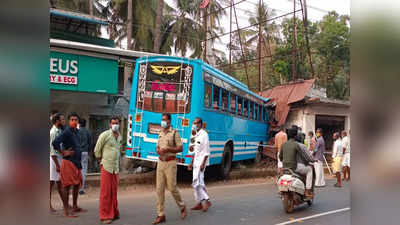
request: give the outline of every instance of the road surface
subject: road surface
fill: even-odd
[[[166,191],[166,209],[167,225],[204,225],[208,224],[215,225],[269,225],[300,224],[304,225],[308,224],[319,225],[345,225],[350,224],[350,185],[346,181],[341,189],[333,187],[335,180],[329,179],[325,188],[317,189],[316,197],[313,205],[310,207],[306,204],[296,208],[292,214],[286,214],[283,209],[281,201],[278,195],[276,186],[271,180],[263,183],[225,185],[220,183],[217,185],[211,185],[208,191],[212,199],[213,206],[206,213],[195,211],[189,212],[188,217],[182,221],[177,207],[170,194]],[[128,189],[120,190],[119,197],[119,208],[121,216],[120,220],[115,221],[111,224],[120,225],[150,225],[156,215],[155,206],[156,201],[154,187],[148,188]],[[60,210],[59,215],[50,215],[49,218],[52,224],[63,225],[84,225],[101,224],[98,217],[98,191],[92,191],[94,192],[80,198],[80,206],[85,209],[90,210],[86,213],[80,214],[78,218],[63,218]],[[188,208],[195,204],[192,189],[188,188],[181,188],[181,192]],[[61,208],[59,203],[56,207]]]

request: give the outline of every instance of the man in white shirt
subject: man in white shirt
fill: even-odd
[[[195,200],[199,203],[190,209],[194,210],[203,210],[205,213],[211,205],[206,189],[204,181],[204,173],[207,165],[209,165],[209,157],[210,153],[209,142],[209,138],[207,132],[203,128],[203,123],[201,118],[196,118],[193,124],[192,129],[193,134],[191,143],[189,147],[189,151],[192,152],[194,151],[194,157],[191,163],[188,168],[188,170],[193,170],[193,180],[192,185],[194,189]],[[203,200],[205,202],[203,206],[202,204]]]
[[[343,157],[342,161],[343,173],[343,180],[345,180],[349,181],[350,179],[350,139],[348,135],[347,137],[347,133],[346,131],[342,131],[341,136],[342,134]]]
[[[334,186],[337,187],[341,187],[341,174],[343,150],[342,145],[342,141],[338,132],[337,132],[333,134],[333,139],[336,141],[334,141],[332,157],[333,159],[332,167],[335,174],[336,174],[337,182]]]
[[[52,191],[55,184],[57,184],[57,189],[61,199],[62,199],[62,186],[60,178],[60,171],[62,156],[60,152],[54,149],[52,145],[52,143],[57,136],[61,134],[62,130],[65,125],[65,119],[63,114],[59,113],[54,113],[56,114],[52,115],[52,120],[53,126],[50,131],[50,186],[50,212],[53,213],[57,211],[52,207]]]

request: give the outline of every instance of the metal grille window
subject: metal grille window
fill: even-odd
[[[174,63],[159,62],[155,63],[141,64],[140,67],[138,85],[138,98],[144,98],[144,110],[149,111],[167,113],[188,113],[190,110],[190,102],[193,70],[192,67],[186,64]],[[138,108],[142,108],[141,107],[138,102]],[[144,93],[143,93],[139,90],[144,90]]]

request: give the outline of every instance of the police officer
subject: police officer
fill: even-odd
[[[181,214],[181,218],[184,219],[187,214],[185,204],[182,199],[179,191],[177,188],[177,182],[176,177],[177,173],[176,154],[183,151],[181,139],[179,133],[171,127],[171,114],[163,114],[161,124],[162,129],[159,135],[156,151],[160,156],[158,161],[156,175],[157,208],[157,218],[153,222],[153,224],[157,224],[165,222],[166,220],[164,209],[165,195],[165,187],[169,190],[174,198],[180,210]]]

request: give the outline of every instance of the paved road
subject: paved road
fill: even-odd
[[[285,222],[301,219],[300,221],[295,223],[319,225],[345,225],[350,224],[350,211],[343,208],[350,208],[350,184],[344,183],[344,188],[337,188],[333,187],[334,180],[327,180],[327,187],[318,189],[314,205],[310,207],[306,205],[296,208],[292,214],[287,214],[283,211],[281,201],[277,194],[277,186],[271,182],[267,183],[228,185],[222,185],[214,186],[208,189],[209,193],[212,197],[213,205],[207,213],[199,212],[189,212],[188,217],[184,221],[180,220],[178,209],[169,193],[167,193],[166,206],[167,225],[185,224],[198,225],[212,224],[213,225],[248,225],[289,224]],[[112,223],[116,225],[150,225],[155,215],[155,193],[152,191],[146,191],[140,190],[121,193],[119,196],[119,207],[121,215],[121,219]],[[100,224],[98,217],[98,197],[81,198],[80,206],[90,211],[80,215],[79,218],[68,219],[53,215],[49,217],[53,224],[64,225],[75,225],[80,224],[85,225]],[[193,193],[190,188],[180,190],[189,208],[194,204]],[[340,209],[344,209],[345,211],[324,215],[325,213]]]

